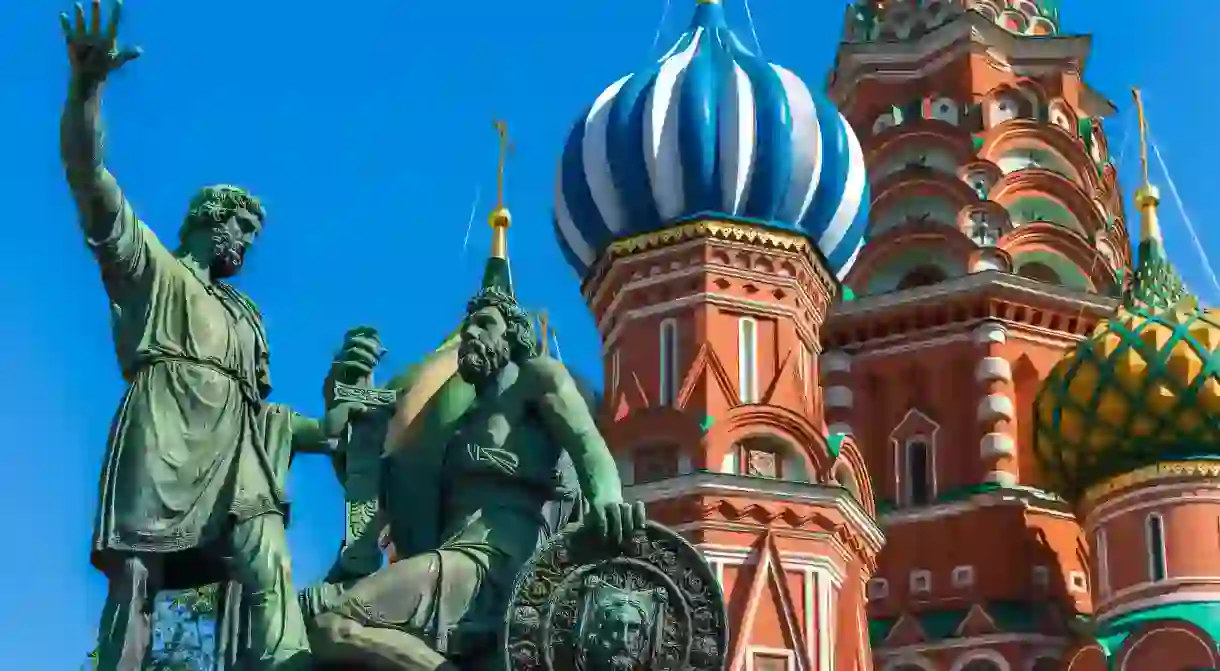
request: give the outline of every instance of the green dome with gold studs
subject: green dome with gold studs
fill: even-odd
[[[1201,310],[1165,256],[1155,221],[1156,190],[1145,186],[1137,195],[1137,202],[1145,213],[1146,233],[1139,249],[1140,263],[1115,315],[1099,323],[1091,335],[1054,366],[1042,385],[1034,401],[1035,454],[1050,485],[1070,500],[1077,500],[1095,486],[1145,466],[1212,455],[1220,451],[1220,310]]]

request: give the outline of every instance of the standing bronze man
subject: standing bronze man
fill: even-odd
[[[282,487],[290,452],[322,449],[336,430],[269,402],[268,347],[260,313],[247,297],[224,281],[240,272],[246,254],[262,229],[265,214],[258,200],[243,189],[227,185],[205,187],[191,202],[174,252],[135,216],[111,172],[103,164],[100,94],[109,75],[140,55],[139,50],[116,47],[122,7],[118,2],[104,25],[99,0],[92,1],[90,18],[78,3],[73,18],[61,15],[72,70],[61,125],[62,158],[86,242],[99,265],[111,307],[113,337],[122,374],[129,385],[112,423],[102,475],[92,551],[92,562],[109,577],[109,592],[100,628],[99,661],[101,671],[140,670],[149,640],[150,599],[160,590],[190,587],[222,580],[239,582],[249,623],[243,661],[256,669],[299,669],[308,665],[308,642],[292,582],[285,533],[286,501]],[[370,368],[380,353],[367,352]]]

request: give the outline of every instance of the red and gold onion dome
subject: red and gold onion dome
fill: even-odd
[[[1035,399],[1035,455],[1051,485],[1071,501],[1091,500],[1123,484],[1115,480],[1148,466],[1167,465],[1188,474],[1194,462],[1220,460],[1220,345],[1220,310],[1200,308],[1166,257],[1157,221],[1158,190],[1150,183],[1146,180],[1135,196],[1142,218],[1139,264],[1114,315],[1098,324],[1090,336],[1054,366]]]

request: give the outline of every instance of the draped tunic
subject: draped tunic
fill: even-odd
[[[93,562],[103,569],[112,553],[157,553],[166,555],[165,588],[208,582],[221,576],[210,560],[220,554],[208,548],[222,538],[226,525],[260,514],[287,512],[282,479],[291,448],[284,439],[268,437],[282,435],[292,413],[263,402],[270,390],[267,343],[259,313],[252,302],[231,286],[207,281],[166,248],[125,202],[106,239],[86,239],[98,262],[111,307],[112,333],[119,367],[128,386],[111,424],[104,460],[93,542]]]

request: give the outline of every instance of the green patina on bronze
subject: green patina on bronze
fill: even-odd
[[[1038,424],[1034,452],[1058,492],[1075,502],[1090,488],[1108,479],[1160,461],[1202,459],[1214,453],[1219,427],[1198,401],[1204,387],[1220,376],[1220,360],[1206,339],[1220,327],[1214,314],[1200,309],[1166,255],[1159,234],[1145,235],[1139,246],[1139,262],[1123,294],[1119,313],[1105,322],[1105,331],[1081,342],[1070,357],[1070,365],[1056,367],[1043,384],[1033,404]],[[1102,448],[1064,438],[1064,413],[1073,413],[1092,436],[1110,436]],[[1102,410],[1103,400],[1113,404],[1119,398],[1126,409],[1119,422],[1108,420]],[[1198,369],[1186,380],[1173,367],[1197,362]],[[1084,401],[1070,392],[1077,382],[1094,391]],[[1137,427],[1138,422],[1156,422],[1151,426]],[[1048,421],[1042,413],[1054,412]]]
[[[642,508],[624,503],[617,468],[594,423],[592,412],[571,376],[558,361],[539,354],[531,321],[494,268],[500,261],[493,258],[483,286],[469,304],[461,333],[459,372],[442,386],[418,417],[407,441],[382,457],[381,491],[394,547],[402,560],[371,573],[310,588],[305,597],[312,615],[314,649],[320,660],[334,664],[398,664],[392,668],[433,668],[447,658],[469,658],[500,654],[496,646],[515,579],[543,542],[572,520],[583,494],[598,529],[618,539],[643,525]],[[372,445],[382,446],[381,437],[371,436]]]
[[[108,75],[139,56],[139,50],[116,47],[122,4],[116,3],[108,22],[103,22],[100,4],[93,2],[89,18],[79,4],[73,17],[60,15],[72,69],[61,124],[61,156],[86,243],[99,266],[112,314],[112,332],[120,370],[128,385],[112,425],[104,460],[92,550],[93,563],[107,574],[111,584],[103,614],[97,660],[101,671],[138,668],[150,641],[148,600],[158,592],[226,580],[237,586],[229,591],[242,597],[250,662],[258,668],[304,668],[309,651],[303,619],[292,589],[284,529],[288,505],[283,489],[292,453],[329,450],[328,434],[350,408],[336,406],[334,415],[322,423],[265,400],[270,391],[269,352],[261,317],[253,301],[225,281],[239,272],[246,252],[262,229],[264,212],[257,200],[243,189],[226,185],[204,188],[192,201],[175,250],[169,249],[135,214],[102,159],[101,92]]]
[[[136,217],[102,160],[101,93],[105,77],[140,54],[117,48],[120,3],[106,24],[98,2],[62,19],[73,71],[62,119],[61,154],[86,241],[99,266],[112,310],[116,352],[128,389],[115,417],[106,453],[92,559],[111,579],[96,659],[100,671],[140,669],[150,636],[148,600],[160,590],[218,582],[217,659],[231,669],[435,671],[458,668],[474,671],[507,668],[510,638],[518,642],[512,669],[562,670],[520,655],[531,617],[509,632],[510,615],[528,614],[527,600],[547,596],[522,584],[565,586],[603,578],[617,597],[559,605],[588,616],[590,639],[539,639],[569,658],[585,655],[583,643],[598,639],[603,654],[589,657],[594,666],[648,658],[667,668],[717,669],[725,643],[723,598],[709,565],[676,533],[645,521],[643,505],[625,503],[616,465],[594,422],[594,399],[559,361],[541,353],[531,317],[518,305],[511,283],[504,236],[511,218],[501,202],[491,217],[496,236],[481,288],[469,302],[462,324],[426,359],[383,389],[372,386],[372,373],[385,352],[376,329],[350,329],[326,379],[324,418],[313,419],[270,401],[269,346],[255,302],[229,284],[262,229],[266,212],[252,193],[232,185],[207,186],[191,200],[173,251]],[[294,595],[285,534],[288,506],[283,488],[294,453],[329,454],[346,495],[346,526],[340,555],[323,583]],[[399,435],[389,430],[415,392],[424,403]],[[400,560],[385,567],[377,540],[386,524]],[[648,616],[615,635],[613,630],[632,608]]]

